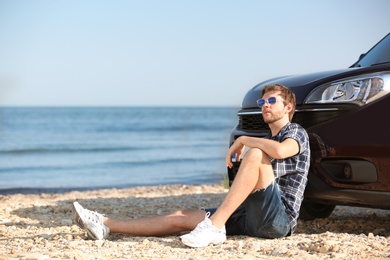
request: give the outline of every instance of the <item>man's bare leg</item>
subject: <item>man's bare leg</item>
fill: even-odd
[[[128,234],[136,236],[160,236],[177,234],[181,232],[193,230],[199,223],[205,219],[205,211],[201,210],[180,210],[168,215],[162,216],[157,216],[123,221],[109,218],[104,218],[103,223],[110,228],[110,233],[121,233]]]
[[[220,206],[210,218],[214,226],[221,229],[222,227],[233,213],[253,191],[266,187],[271,184],[274,179],[274,175],[271,163],[270,163],[269,158],[264,152],[259,149],[254,148],[249,150],[245,155],[243,161],[241,162],[239,170],[231,187],[224,200]]]
[[[274,179],[273,171],[268,156],[259,149],[252,149],[247,152],[234,181],[226,197],[218,209],[210,218],[214,226],[221,228],[230,216],[247,197],[251,193],[255,190],[267,187]],[[123,233],[138,236],[158,236],[171,235],[186,231],[192,231],[205,217],[205,212],[202,210],[181,210],[168,215],[143,218],[125,221],[108,218],[104,218],[104,224],[110,228],[110,232],[115,233]]]

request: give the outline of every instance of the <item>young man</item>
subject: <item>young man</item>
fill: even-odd
[[[296,228],[299,211],[307,181],[310,157],[309,140],[306,131],[299,125],[291,122],[295,109],[295,95],[287,88],[281,85],[276,84],[267,86],[263,89],[262,98],[257,101],[262,110],[263,121],[268,124],[271,131],[266,138],[259,138],[244,136],[238,137],[228,150],[226,157],[226,166],[232,167],[231,157],[235,155],[238,161],[243,156],[240,167],[228,193],[222,203],[217,209],[195,210],[180,210],[168,215],[136,219],[124,221],[108,218],[98,213],[85,209],[75,201],[73,217],[76,223],[87,231],[88,236],[94,239],[100,239],[107,238],[110,232],[130,234],[136,236],[159,236],[177,234],[187,231],[193,231],[180,237],[184,244],[191,247],[202,247],[212,244],[222,244],[226,239],[226,235],[244,235],[267,238],[278,238],[292,234]],[[247,152],[243,154],[245,146],[249,148]]]

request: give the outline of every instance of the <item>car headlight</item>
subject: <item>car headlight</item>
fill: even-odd
[[[362,75],[328,83],[320,86],[315,89],[309,94],[304,103],[308,104],[317,103],[325,103],[323,104],[332,103],[354,103],[361,106],[382,96],[390,92],[390,74],[378,73],[374,74],[370,74]]]

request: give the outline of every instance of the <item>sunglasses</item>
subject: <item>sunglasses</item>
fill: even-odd
[[[261,99],[257,100],[257,106],[261,108],[261,107],[265,105],[265,103],[269,103],[267,104],[271,105],[275,104],[278,100],[279,101],[276,97],[271,97],[269,98],[267,99],[269,100]]]

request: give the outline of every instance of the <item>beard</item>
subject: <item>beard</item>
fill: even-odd
[[[263,114],[263,119],[266,124],[271,124],[283,118],[283,113],[279,113],[281,114],[267,114],[265,117]]]

